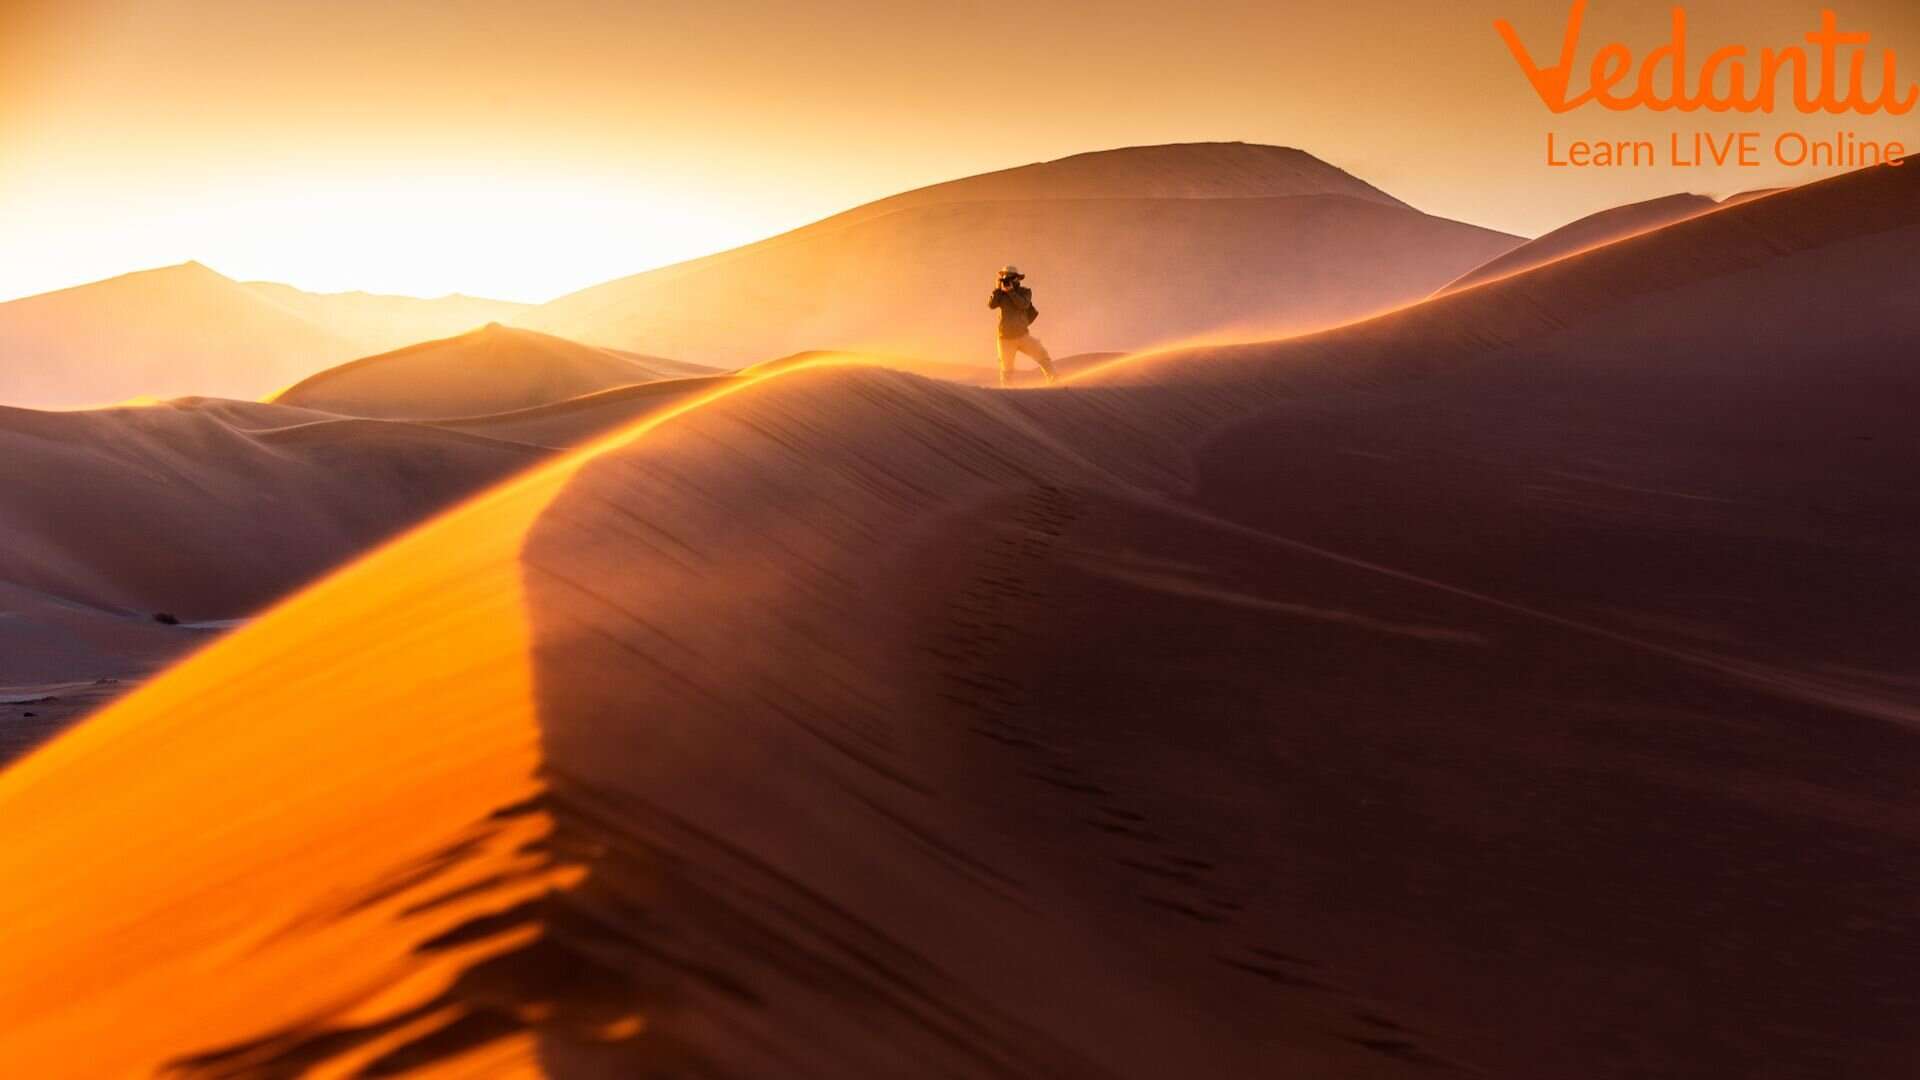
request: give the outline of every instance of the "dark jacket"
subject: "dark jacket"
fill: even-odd
[[[990,296],[987,307],[999,310],[998,336],[1006,340],[1026,336],[1030,325],[1038,317],[1038,311],[1032,302],[1032,290],[1020,285],[1008,290],[996,289]]]

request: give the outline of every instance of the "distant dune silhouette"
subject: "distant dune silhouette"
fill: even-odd
[[[309,294],[282,284],[237,282],[195,261],[0,304],[0,405],[43,407],[99,406],[135,398],[194,394],[255,398],[333,364],[420,340],[463,331],[519,312],[521,305],[456,296],[429,300],[363,294]]]

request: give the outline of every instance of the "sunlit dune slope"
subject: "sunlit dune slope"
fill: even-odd
[[[596,286],[515,316],[516,323],[582,341],[737,366],[806,349],[854,349],[944,364],[993,365],[993,320],[984,303],[995,269],[1012,261],[1029,274],[1043,315],[1035,329],[1057,354],[1141,347],[1211,330],[1266,334],[1331,325],[1414,300],[1519,243],[1516,238],[1420,213],[1301,151],[1239,143],[1110,150],[943,184],[865,206],[760,243]]]
[[[1062,391],[999,393],[823,359],[717,389],[494,492],[330,578],[0,776],[0,1005],[0,1074],[267,1076],[295,1074],[1400,1076],[1899,1075],[1915,1055],[1916,931],[1904,916],[1920,872],[1917,569],[1919,435],[1900,410],[1920,389],[1911,251],[1920,229],[1920,173],[1882,168],[1730,209],[1347,329],[1298,341],[1178,351],[1093,368]]]
[[[314,375],[274,395],[273,402],[355,416],[400,419],[439,419],[474,416],[544,406],[587,394],[664,378],[715,374],[714,368],[583,345],[544,334],[492,324],[456,337],[419,343],[391,352],[359,359]]]
[[[1713,209],[1718,205],[1710,197],[1693,194],[1677,194],[1606,210],[1584,217],[1506,252],[1448,284],[1441,292],[1452,291],[1540,266],[1548,262],[1681,221]]]

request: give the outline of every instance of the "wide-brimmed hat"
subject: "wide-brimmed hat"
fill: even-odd
[[[1001,268],[998,273],[998,277],[1002,279],[1023,279],[1024,275],[1019,270],[1016,266],[1009,264]]]

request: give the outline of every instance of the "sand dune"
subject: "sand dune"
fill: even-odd
[[[274,283],[234,281],[198,263],[190,262],[0,304],[0,404],[39,407],[99,406],[136,398],[163,398],[190,393],[232,397],[257,397],[330,365],[426,339],[463,331],[518,312],[523,305],[458,296],[428,300],[357,293],[314,294]]]
[[[664,379],[587,394],[548,405],[493,414],[433,421],[436,426],[503,440],[556,449],[576,447],[617,428],[710,392],[736,378],[727,374]]]
[[[1017,261],[1039,289],[1040,333],[1056,353],[1135,348],[1211,331],[1268,334],[1335,324],[1414,300],[1519,243],[1519,239],[1422,214],[1301,151],[1241,143],[1119,149],[970,178],[900,195],[743,248],[596,286],[516,316],[515,323],[582,341],[738,366],[810,348],[912,356],[921,362],[992,366],[992,322],[984,303],[995,267]]]
[[[1706,195],[1678,194],[1597,212],[1518,246],[1451,282],[1439,292],[1449,292],[1530,269],[1561,258],[1669,225],[1711,210],[1720,205]]]
[[[1188,143],[1133,147],[1085,153],[941,183],[895,195],[842,213],[821,223],[845,224],[910,208],[947,203],[1118,198],[1159,199],[1261,198],[1336,194],[1403,208],[1407,205],[1375,187],[1303,151],[1294,148],[1241,143]]]
[[[107,404],[143,395],[162,396],[189,393],[250,397],[363,351],[358,343],[198,263],[188,263],[0,304],[0,404],[66,407]]]
[[[245,282],[243,286],[357,343],[363,355],[392,350],[406,345],[458,335],[491,322],[504,321],[530,307],[526,304],[455,294],[434,298],[419,298],[358,292],[312,293],[284,284],[269,282]]]
[[[420,343],[379,355],[366,357],[316,374],[274,395],[273,402],[355,416],[400,419],[451,419],[539,407],[606,390],[660,379],[716,374],[713,368],[583,345],[553,336],[494,324],[455,337]]]
[[[192,402],[61,414],[0,408],[0,449],[13,468],[0,501],[0,525],[9,541],[0,552],[0,580],[118,613],[170,612],[187,621],[243,616],[354,553],[541,456],[533,447],[416,425],[365,423],[353,431],[327,425],[339,418],[300,409]]]
[[[1719,212],[1338,332],[1292,342],[1171,351],[1090,370],[1064,391],[996,393],[828,359],[732,381],[493,492],[306,591],[0,775],[0,1073],[331,1075],[1218,1075],[1391,1076],[1901,1075],[1913,1059],[1916,932],[1904,915],[1920,872],[1920,680],[1913,671],[1920,437],[1903,408],[1920,393],[1912,249],[1920,234],[1920,174],[1881,168]]]
[[[191,397],[148,407],[53,413],[0,409],[0,446],[18,479],[0,492],[0,525],[10,541],[0,556],[0,763],[41,741],[159,667],[206,642],[211,634],[464,496],[560,449],[573,447],[726,382],[718,377],[659,380],[525,410],[417,424],[349,417],[279,404]],[[159,612],[179,622],[173,626],[154,621]]]

